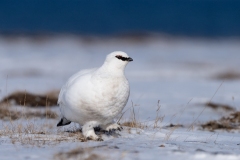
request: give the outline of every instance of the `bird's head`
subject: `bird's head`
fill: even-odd
[[[106,64],[110,67],[114,67],[120,69],[124,69],[125,67],[128,63],[129,62],[133,61],[134,60],[125,53],[126,52],[119,51],[115,51],[107,55],[105,62],[105,64]]]

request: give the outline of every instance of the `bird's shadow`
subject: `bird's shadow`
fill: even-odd
[[[122,135],[119,134],[121,133],[119,133],[116,131],[107,131],[103,130],[99,127],[94,127],[94,130],[96,134],[101,136],[102,135],[104,134],[108,136],[114,136],[112,137],[117,138]],[[80,129],[68,130],[64,131],[70,133],[75,133],[79,132],[82,133],[82,128],[78,128]]]

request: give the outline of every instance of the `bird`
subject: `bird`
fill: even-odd
[[[86,139],[98,141],[104,140],[95,134],[94,127],[100,127],[104,131],[109,132],[119,130],[120,132],[123,128],[117,123],[113,120],[122,112],[128,101],[130,93],[130,88],[129,83],[125,75],[125,68],[129,62],[133,61],[133,59],[127,55],[127,53],[120,51],[114,51],[106,56],[106,58],[102,66],[98,68],[87,69],[81,70],[75,74],[71,76],[63,87],[62,87],[58,97],[58,105],[60,106],[61,118],[57,126],[62,126],[70,124],[72,121],[81,125],[83,135]]]

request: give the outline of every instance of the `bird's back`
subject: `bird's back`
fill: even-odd
[[[97,68],[94,68],[90,69],[85,69],[78,72],[71,76],[68,80],[65,85],[64,84],[60,91],[58,98],[58,104],[61,105],[59,104],[64,103],[63,100],[64,97],[63,97],[65,93],[69,87],[70,86],[73,84],[76,79],[80,78],[84,75],[93,73],[96,69]]]

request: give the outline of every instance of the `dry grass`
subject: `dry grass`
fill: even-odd
[[[3,105],[0,105],[0,119],[5,120],[14,120],[19,119],[21,115],[20,112],[16,111],[10,111],[8,107]]]
[[[5,103],[9,104],[13,104],[23,106],[35,107],[46,106],[56,106],[57,104],[57,97],[55,92],[49,92],[44,95],[38,95],[30,93],[24,92],[15,92],[7,96],[0,101],[0,104]]]
[[[231,114],[227,117],[224,117],[219,120],[215,121],[210,121],[206,123],[201,125],[202,128],[205,129],[212,131],[217,130],[228,130],[226,131],[234,130],[238,130],[240,129],[239,125],[240,127],[240,112],[236,112]]]
[[[47,108],[46,107],[45,111],[20,111],[12,108],[6,105],[2,105],[4,104],[0,105],[0,119],[1,119],[5,121],[16,120],[23,118],[23,119],[36,118],[45,118],[54,119],[58,118],[58,115],[54,112]]]
[[[205,106],[197,116],[191,124],[189,128],[188,129],[189,131],[193,129],[194,127],[194,125],[195,123],[202,114],[206,108],[208,106]],[[210,104],[213,98],[214,98],[218,91],[221,87],[223,85],[224,81],[223,80],[216,90],[210,99],[211,100],[207,103]]]
[[[214,77],[215,79],[226,80],[236,80],[240,79],[240,73],[235,71],[228,71],[221,73],[217,75]]]
[[[235,111],[234,107],[233,107],[229,105],[216,103],[210,102],[208,103],[205,104],[205,105],[213,109],[222,109],[226,111]]]
[[[159,116],[159,114],[161,106],[160,104],[160,100],[158,100],[156,113],[156,117],[154,123],[153,128],[159,128],[159,123],[161,123],[164,119],[165,116],[161,116],[163,117]]]
[[[9,122],[5,124],[2,124],[0,132],[0,137],[6,137],[10,138],[12,144],[19,144],[29,146],[34,146],[41,147],[45,145],[56,145],[63,141],[74,142],[85,142],[86,140],[80,132],[78,131],[65,132],[61,131],[55,132],[57,131],[51,131],[51,128],[55,127],[55,123],[53,124],[45,123],[41,124],[37,124],[33,121],[29,120],[26,124],[22,124],[22,122]]]
[[[34,111],[27,108],[16,108],[10,106],[6,103],[2,103],[1,105],[0,103],[0,119],[3,120],[1,125],[0,128],[0,137],[7,137],[11,139],[12,144],[19,143],[17,144],[28,145],[32,145],[40,147],[41,146],[47,144],[54,144],[58,143],[63,140],[63,137],[59,136],[60,137],[53,137],[56,135],[52,135],[49,131],[54,126],[51,124],[47,124],[50,122],[46,120],[44,124],[38,123],[36,124],[35,118],[48,119],[55,119],[59,116],[57,114],[46,107],[45,110],[43,110],[33,109],[37,111]]]
[[[167,134],[166,132],[166,135],[164,139],[166,141],[168,141],[173,133],[178,127],[179,126],[174,126],[174,128],[173,126]]]
[[[47,129],[43,127],[43,125],[41,126],[37,125],[37,127],[34,123],[28,122],[28,123],[24,125],[20,123],[14,123],[10,122],[10,123],[3,125],[5,124],[2,124],[2,128],[0,131],[0,136],[3,137],[1,136],[7,137],[11,139],[12,144],[19,143],[23,145],[32,145],[39,146],[45,144],[45,141],[40,141],[34,140],[37,136],[41,135],[45,135],[48,134],[46,130]]]
[[[38,110],[34,111],[24,110],[21,107],[20,109],[14,108],[5,104],[1,104],[0,107],[0,119],[3,120],[3,121],[0,128],[0,137],[6,137],[10,138],[13,144],[18,143],[25,145],[28,145],[41,146],[45,144],[52,144],[57,142],[61,140],[56,139],[56,138],[51,142],[47,137],[52,135],[47,131],[54,127],[50,124],[36,124],[35,120],[33,120],[33,118],[50,119],[55,119],[59,116],[56,113],[47,108],[44,110]],[[24,123],[22,123],[21,119],[24,119]]]
[[[231,123],[236,123],[236,124],[240,123],[240,112],[237,112],[230,114],[230,116],[225,118],[226,117],[222,118],[222,120],[229,121]]]
[[[138,128],[143,129],[147,127],[147,125],[145,125],[139,122],[129,121],[127,122],[125,122],[121,123],[121,127],[122,126],[133,128]]]
[[[80,130],[75,130],[71,131],[67,131],[69,137],[71,137],[78,141],[83,142],[89,141],[83,136],[83,135]]]
[[[143,129],[147,127],[148,126],[143,123],[137,120],[137,116],[136,114],[135,107],[138,105],[134,105],[132,101],[132,105],[130,109],[130,114],[131,112],[129,120],[124,120],[126,121],[121,122],[121,126],[123,126],[133,128],[138,128]],[[124,112],[121,117],[118,121],[118,122],[120,121],[122,117],[125,112]]]
[[[121,125],[124,126],[132,128],[137,128],[144,129],[149,127],[153,127],[154,129],[158,128],[162,128],[159,125],[163,120],[165,116],[161,116],[159,115],[161,106],[160,104],[160,100],[158,100],[157,104],[156,115],[155,119],[154,119],[152,124],[148,123],[147,122],[149,121],[144,122],[140,122],[137,117],[137,112],[136,114],[135,107],[138,105],[134,105],[132,101],[132,105],[130,111],[131,112],[130,117],[129,119],[122,122]]]
[[[203,129],[206,129],[211,131],[223,129],[221,130],[230,130],[235,129],[230,125],[231,124],[227,122],[215,121],[210,121],[206,123],[201,125]]]
[[[60,152],[54,155],[54,159],[57,160],[67,160],[65,159],[70,160],[95,160],[106,159],[106,157],[103,157],[95,153],[93,153],[92,149],[88,148],[87,149],[78,147],[79,148],[76,148],[66,152]]]

